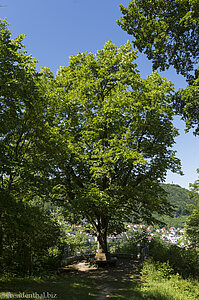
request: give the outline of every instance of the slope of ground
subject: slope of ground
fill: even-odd
[[[152,271],[153,267],[149,264],[143,269],[146,274],[141,274],[138,270],[138,263],[128,259],[119,259],[117,263],[116,267],[103,268],[97,269],[94,265],[90,268],[87,262],[83,262],[71,265],[70,267],[65,269],[65,273],[46,279],[32,278],[26,279],[14,279],[10,280],[5,278],[0,280],[0,299],[39,299],[76,300],[101,300],[105,299],[120,300],[193,300],[199,299],[199,285],[198,281],[183,280],[179,275],[174,275],[170,278],[160,278],[159,273]]]

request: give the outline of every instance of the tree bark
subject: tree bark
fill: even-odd
[[[2,215],[0,212],[0,258],[1,258],[3,251],[3,231],[2,226],[1,215]]]
[[[107,234],[105,232],[101,231],[102,232],[97,232],[97,249],[98,253],[106,253],[108,252],[107,243]]]
[[[99,222],[97,228],[97,252],[100,253],[106,253],[108,252],[107,237],[108,222],[105,218],[101,217],[100,216]]]

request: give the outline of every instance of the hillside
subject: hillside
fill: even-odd
[[[194,202],[189,199],[189,192],[187,189],[183,188],[176,184],[162,184],[162,186],[168,194],[167,197],[168,201],[174,206],[176,207],[176,211],[173,213],[173,217],[163,216],[165,217],[159,217],[160,220],[165,222],[168,227],[174,226],[175,227],[183,227],[185,222],[188,215],[188,205],[193,203]]]

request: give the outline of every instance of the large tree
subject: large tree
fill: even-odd
[[[199,90],[198,68],[199,52],[199,0],[155,0],[153,1],[131,0],[128,7],[120,6],[122,14],[121,20],[117,21],[119,25],[133,37],[133,44],[138,50],[145,53],[148,59],[152,61],[154,71],[157,69],[163,70],[168,69],[171,65],[175,68],[177,72],[185,76],[189,83],[188,87],[184,90],[179,90],[174,97],[176,112],[181,115],[186,122],[188,131],[191,128],[195,128],[195,134],[199,133],[199,113],[198,108],[199,104],[198,100]]]
[[[12,39],[6,21],[0,19],[0,257],[1,271],[6,270],[7,267],[18,269],[25,271],[26,267],[31,272],[32,264],[36,256],[41,258],[41,253],[47,251],[47,248],[55,243],[57,228],[48,216],[44,215],[38,207],[34,207],[34,201],[36,196],[41,196],[45,194],[44,187],[47,185],[44,174],[40,172],[38,161],[41,154],[38,148],[38,142],[45,133],[43,110],[45,106],[42,96],[39,90],[39,80],[40,76],[36,71],[35,61],[31,56],[27,54],[22,43],[24,34]],[[30,256],[32,261],[30,264]]]
[[[27,55],[26,51],[24,51],[22,41],[25,35],[21,35],[14,39],[11,39],[11,35],[6,22],[0,19],[0,191],[8,194],[17,190],[16,186],[18,181],[22,178],[31,161],[31,142],[34,138],[36,134],[37,123],[40,119],[39,117],[38,104],[41,99],[37,85],[38,75],[36,71],[35,62],[31,56]]]
[[[172,148],[177,131],[172,125],[173,111],[171,100],[173,85],[165,79],[160,77],[156,72],[144,79],[141,78],[134,62],[136,55],[129,42],[119,48],[110,42],[107,42],[102,50],[97,51],[97,53],[80,53],[76,56],[71,56],[68,67],[59,67],[55,80],[48,69],[43,70],[44,85],[49,105],[47,112],[48,118],[47,124],[49,135],[45,136],[49,142],[44,151],[43,159],[47,161],[48,167],[51,171],[51,178],[54,183],[54,192],[56,197],[92,224],[97,233],[98,245],[98,252],[107,252],[107,233],[120,227],[123,221],[128,220],[129,216],[133,216],[134,220],[154,221],[152,215],[153,211],[163,214],[170,212],[170,207],[165,198],[165,193],[158,183],[165,179],[167,170],[179,171],[179,163]],[[54,151],[48,150],[55,144]]]
[[[186,89],[180,89],[175,97],[175,107],[179,113],[186,122],[188,132],[193,127],[195,135],[199,135],[199,86],[198,69],[197,69],[199,57],[199,0],[168,0],[164,1],[160,0],[150,1],[132,0],[127,8],[121,5],[121,10],[123,15],[121,19],[118,23],[121,27],[134,37],[133,43],[141,52],[143,51],[152,62],[154,69],[160,68],[162,70],[168,69],[171,65],[175,68],[177,72],[185,76],[188,80],[189,84]],[[191,241],[198,245],[198,224],[199,210],[197,204],[188,219],[186,228]],[[198,198],[198,180],[192,187],[192,199]]]
[[[130,0],[128,7],[120,6],[122,14],[122,16],[118,23],[121,27],[123,29],[133,36],[133,43],[139,51],[144,52],[147,56],[148,59],[152,60],[154,70],[155,69],[159,68],[162,70],[168,69],[172,65],[178,72],[190,79],[194,77],[192,72],[198,62],[199,56],[199,12],[198,8],[199,4],[199,0],[153,0]]]

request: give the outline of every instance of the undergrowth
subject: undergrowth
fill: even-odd
[[[148,259],[143,265],[142,274],[142,282],[141,289],[144,295],[143,299],[160,299],[171,300],[169,299],[178,300],[194,300],[199,299],[199,283],[197,280],[189,278],[184,280],[178,273],[175,274],[173,269],[167,261],[162,263],[158,262],[154,262],[152,259]]]

